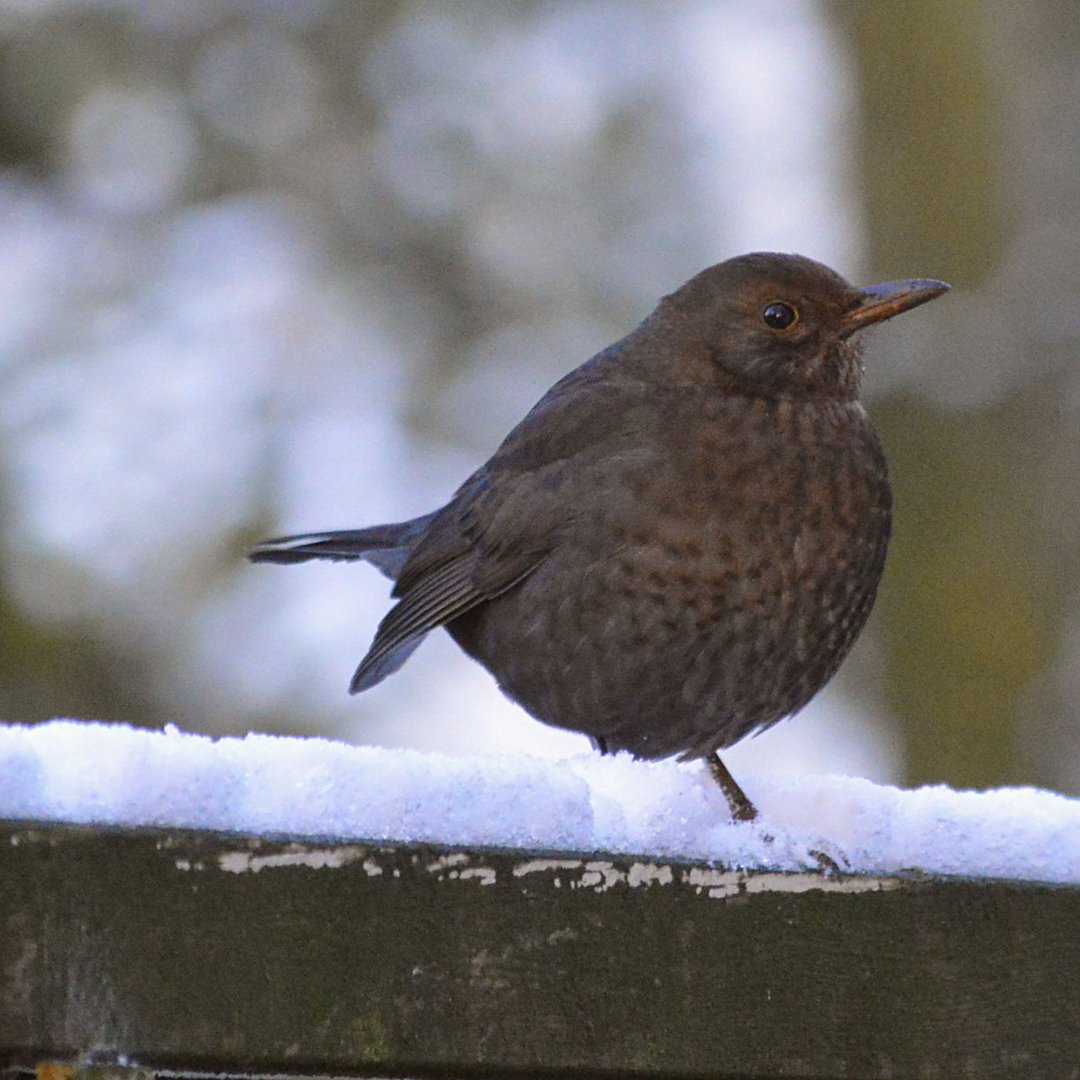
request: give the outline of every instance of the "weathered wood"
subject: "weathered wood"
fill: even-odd
[[[9,823],[0,828],[0,1067],[27,1071],[42,1062],[116,1061],[169,1071],[411,1076],[956,1077],[1080,1077],[1080,890],[997,882],[849,878],[833,883],[811,874],[747,874],[650,859],[266,840],[175,830],[118,831]]]

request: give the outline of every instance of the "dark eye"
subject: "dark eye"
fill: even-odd
[[[785,302],[772,302],[765,307],[762,313],[763,320],[769,327],[775,330],[784,330],[790,328],[798,319],[798,313],[795,308]]]

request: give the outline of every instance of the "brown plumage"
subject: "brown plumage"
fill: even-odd
[[[505,693],[547,724],[585,733],[604,751],[627,750],[641,758],[707,758],[738,818],[757,814],[715,753],[799,710],[832,677],[867,619],[882,572],[890,530],[891,497],[882,447],[858,398],[863,369],[856,332],[942,294],[944,283],[915,279],[858,290],[829,268],[801,256],[759,253],[739,257],[706,269],[662,301],[641,326],[559,381],[442,509],[411,522],[272,540],[252,552],[252,560],[291,563],[311,558],[366,559],[393,579],[397,599],[351,682],[353,693],[372,686],[399,668],[428,632],[441,625],[495,676]]]

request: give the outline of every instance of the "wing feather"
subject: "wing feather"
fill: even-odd
[[[414,585],[390,611],[380,624],[370,649],[358,667],[350,685],[350,692],[355,693],[368,689],[399,668],[430,630],[449,622],[520,581],[528,570],[507,581],[497,590],[477,590],[474,571],[477,558],[474,552],[466,552],[457,558],[438,567]]]

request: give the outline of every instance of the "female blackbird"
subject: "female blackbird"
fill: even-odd
[[[941,295],[949,286],[933,280],[905,280],[859,289],[820,263],[796,255],[755,252],[709,267],[663,300],[641,326],[557,382],[443,508],[410,522],[273,539],[250,553],[253,561],[291,563],[316,558],[369,561],[393,580],[397,602],[384,619],[350,686],[353,693],[369,688],[399,668],[431,629],[440,626],[494,675],[504,692],[544,723],[588,734],[601,752],[627,750],[639,758],[706,758],[737,819],[752,820],[757,811],[722,764],[717,751],[798,711],[834,674],[869,615],[883,568],[890,531],[891,496],[883,450],[858,397],[863,369],[856,332]]]

